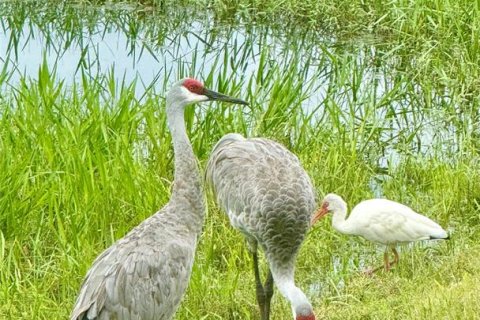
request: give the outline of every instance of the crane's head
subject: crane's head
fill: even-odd
[[[240,99],[233,98],[223,94],[210,90],[205,87],[203,83],[195,79],[190,78],[186,78],[179,81],[173,85],[167,95],[167,106],[174,105],[180,106],[184,106],[195,103],[207,101],[224,101],[224,102],[248,105],[248,103]]]
[[[328,212],[335,211],[339,210],[347,206],[344,200],[338,195],[331,193],[332,194],[327,194],[324,198],[321,206],[316,212],[312,218],[311,221],[311,225],[313,225],[319,220],[328,214]]]

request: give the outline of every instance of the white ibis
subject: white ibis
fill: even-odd
[[[320,208],[312,219],[312,225],[327,214],[328,212],[332,212],[332,225],[334,229],[344,234],[361,236],[368,240],[386,245],[386,250],[384,254],[384,270],[389,271],[391,267],[399,261],[398,253],[395,246],[400,243],[405,243],[423,240],[444,239],[448,239],[448,235],[446,231],[435,222],[428,218],[415,212],[410,208],[402,204],[386,199],[373,199],[362,201],[354,207],[347,220],[347,204],[341,197],[335,194],[326,195]],[[395,256],[393,262],[389,262],[388,252],[390,248]],[[370,271],[373,272],[383,267],[380,267]]]
[[[315,209],[315,192],[309,177],[302,167],[297,157],[281,145],[271,140],[258,138],[246,139],[238,134],[226,134],[215,146],[207,164],[206,177],[214,192],[218,202],[228,215],[232,226],[242,232],[246,239],[253,257],[256,292],[262,320],[268,320],[270,315],[270,303],[273,292],[273,282],[291,305],[294,320],[314,320],[315,316],[311,305],[305,294],[295,284],[294,275],[296,256],[310,226],[310,219]],[[267,280],[262,285],[258,265],[257,246],[263,249],[269,266]]]
[[[167,320],[172,319],[181,301],[189,282],[197,241],[203,225],[205,209],[202,181],[195,156],[186,132],[184,120],[184,110],[186,105],[205,101],[216,100],[241,104],[248,103],[206,89],[202,83],[193,79],[183,79],[173,85],[166,97],[166,111],[168,126],[171,131],[175,158],[174,169],[174,182],[170,200],[163,208],[136,227],[97,257],[85,278],[71,315],[72,320],[83,319],[110,319]]]

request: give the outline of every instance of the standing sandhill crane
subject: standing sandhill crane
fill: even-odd
[[[326,195],[320,208],[312,219],[312,225],[317,221],[323,217],[329,212],[333,212],[332,222],[333,228],[342,233],[361,236],[368,240],[386,245],[386,250],[384,254],[384,265],[368,272],[368,274],[383,268],[388,272],[391,267],[399,261],[399,256],[395,247],[399,243],[405,243],[422,240],[443,239],[448,239],[448,235],[446,231],[436,223],[428,218],[415,212],[410,208],[400,203],[385,199],[374,199],[366,200],[361,202],[353,208],[348,219],[346,219],[347,211],[347,204],[341,197],[335,194]],[[394,261],[389,263],[388,250],[391,249],[394,255]]]
[[[241,104],[248,103],[206,89],[201,82],[188,78],[175,83],[168,93],[166,100],[166,110],[168,127],[171,132],[175,159],[174,168],[174,183],[170,201],[159,211],[140,224],[96,258],[83,283],[71,316],[71,320],[84,319],[135,319],[142,320],[153,319],[164,320],[171,319],[177,310],[189,282],[197,240],[201,231],[205,211],[204,196],[202,190],[202,182],[194,153],[186,132],[184,120],[184,110],[186,105],[205,101],[216,100]]]
[[[262,320],[268,320],[270,313],[270,303],[273,292],[273,281],[285,298],[290,302],[295,320],[316,320],[311,305],[305,294],[295,285],[294,278],[295,260],[299,249],[310,226],[310,220],[315,208],[315,200],[314,189],[309,177],[302,167],[297,157],[281,145],[270,140],[258,138],[246,139],[238,134],[226,134],[215,146],[207,164],[206,177],[214,192],[218,202],[228,215],[232,226],[242,232],[246,238],[250,252],[252,253],[256,286],[256,294]],[[269,266],[268,276],[263,286],[261,281],[258,264],[257,245],[263,249]]]

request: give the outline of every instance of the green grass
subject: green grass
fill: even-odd
[[[185,18],[156,11],[108,9],[101,11],[80,6],[51,9],[38,4],[5,7],[2,28],[10,37],[10,60],[0,71],[0,297],[0,319],[59,319],[68,317],[82,279],[96,255],[167,202],[172,181],[173,157],[164,112],[164,92],[173,81],[188,74],[200,77],[210,88],[251,101],[251,108],[231,107],[215,104],[186,110],[189,136],[203,166],[214,143],[227,131],[273,138],[297,154],[314,181],[319,198],[329,191],[341,194],[351,206],[377,194],[406,203],[450,229],[453,239],[429,245],[419,244],[401,249],[401,263],[390,273],[367,278],[359,272],[367,266],[382,263],[382,249],[363,240],[334,233],[327,218],[309,233],[297,262],[297,281],[311,299],[319,319],[475,319],[480,311],[478,299],[480,251],[480,170],[478,141],[477,54],[465,37],[477,35],[468,19],[474,19],[478,9],[465,2],[364,2],[360,3],[304,1],[288,1],[282,8],[285,22],[302,16],[306,24],[286,32],[276,23],[266,25],[261,21],[230,25],[214,14],[191,13],[196,22],[215,21],[215,28],[201,28],[193,38]],[[242,238],[209,198],[209,208],[188,292],[175,319],[258,319],[251,262]],[[95,75],[88,66],[96,57],[84,55],[79,60],[76,83],[60,78],[57,66],[44,61],[35,75],[29,76],[14,68],[13,62],[21,59],[22,40],[34,34],[33,28],[45,37],[45,50],[57,49],[60,56],[69,46],[80,46],[86,52],[87,38],[107,28],[127,37],[132,45],[139,39],[144,43],[143,52],[131,52],[137,59],[150,52],[160,58],[176,55],[175,63],[165,66],[152,84],[122,80],[113,70]],[[268,1],[233,2],[213,1],[219,13],[244,15],[281,10]],[[319,26],[330,29],[340,42],[319,40],[317,32],[301,29],[327,16]],[[285,300],[276,292],[273,304],[275,319],[291,319],[291,311]],[[187,38],[193,55],[184,58],[179,43]],[[367,44],[365,33],[381,38],[381,44]],[[452,60],[443,54],[461,52]],[[20,73],[20,81],[10,80]]]

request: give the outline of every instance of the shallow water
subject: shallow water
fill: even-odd
[[[457,128],[445,120],[447,116],[442,107],[453,103],[448,96],[422,91],[422,86],[400,77],[397,68],[397,56],[384,58],[385,45],[367,41],[336,42],[334,37],[323,37],[313,32],[285,29],[274,25],[246,26],[238,22],[231,24],[217,21],[214,17],[189,13],[190,20],[186,21],[182,14],[145,12],[129,7],[102,8],[89,10],[60,9],[49,15],[51,9],[37,9],[29,12],[23,20],[15,18],[18,13],[6,10],[0,17],[0,55],[7,78],[0,85],[1,90],[8,91],[17,86],[23,78],[36,79],[42,63],[55,71],[56,79],[64,81],[67,86],[80,81],[83,75],[92,78],[112,76],[117,83],[137,82],[136,95],[140,100],[147,92],[162,95],[171,83],[185,76],[205,77],[211,75],[236,83],[246,90],[248,83],[253,81],[255,89],[262,94],[268,89],[262,87],[263,82],[283,76],[268,74],[289,70],[288,76],[305,85],[301,89],[305,98],[301,102],[303,111],[315,113],[312,121],[329,118],[328,106],[333,103],[341,109],[339,121],[349,125],[354,135],[356,130],[372,130],[372,140],[360,141],[358,148],[366,158],[375,157],[380,175],[372,177],[371,188],[375,195],[382,196],[381,181],[388,177],[383,175],[388,169],[397,165],[403,155],[438,153],[447,155],[457,152]],[[382,150],[379,154],[369,155],[368,150],[373,146]],[[258,103],[267,105],[270,97],[265,93]]]
[[[312,49],[313,43],[301,48],[298,42],[293,50],[288,48],[290,40],[285,41],[282,34],[266,26],[246,29],[243,25],[213,25],[208,17],[194,19],[187,23],[166,15],[153,22],[150,20],[133,27],[133,31],[123,24],[123,20],[117,16],[112,20],[102,16],[92,25],[84,26],[85,22],[79,23],[79,27],[69,33],[58,28],[56,21],[42,21],[41,25],[35,20],[25,19],[20,27],[11,25],[5,16],[0,16],[0,21],[3,28],[0,33],[0,55],[7,66],[8,73],[12,75],[8,82],[11,87],[17,85],[21,78],[28,77],[35,78],[42,63],[46,62],[50,69],[55,69],[57,78],[63,80],[67,85],[79,80],[83,71],[93,78],[113,72],[117,81],[131,82],[137,79],[147,87],[156,83],[152,88],[162,93],[164,88],[161,84],[168,84],[186,76],[195,76],[201,78],[212,70],[240,78],[250,78],[255,75],[260,63],[259,58],[261,50],[269,50],[269,59],[279,65],[285,65],[289,63],[292,56],[313,55],[305,51]],[[142,95],[145,88],[138,88],[137,94]],[[120,16],[129,14],[129,11],[121,11]],[[79,20],[87,18],[80,15]],[[160,29],[164,33],[157,33]],[[169,18],[173,21],[164,20]]]

